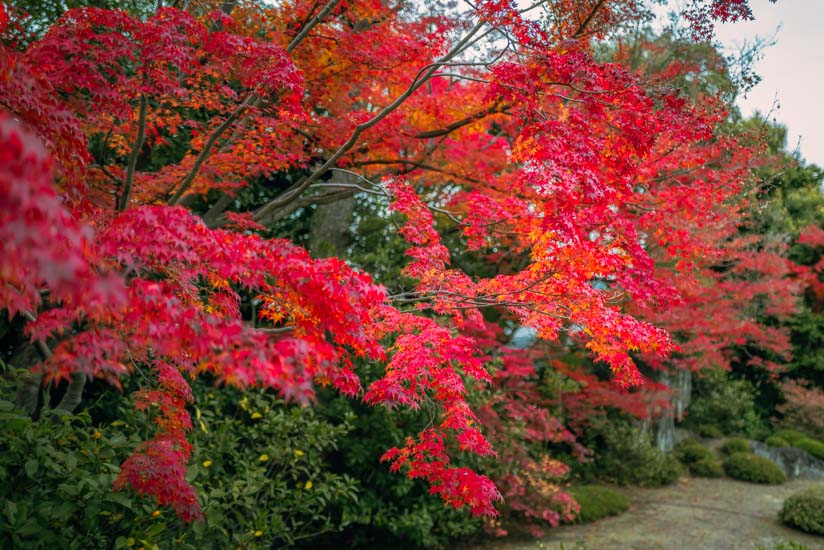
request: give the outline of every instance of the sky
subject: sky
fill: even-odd
[[[752,42],[756,36],[764,38],[774,37],[775,44],[765,49],[762,58],[755,64],[755,71],[763,79],[746,97],[737,99],[738,106],[746,117],[757,110],[788,127],[788,148],[794,151],[798,145],[801,156],[808,162],[824,167],[824,0],[779,0],[774,4],[766,0],[749,0],[756,21],[719,25],[716,30],[716,38],[727,48],[735,49],[746,41]]]

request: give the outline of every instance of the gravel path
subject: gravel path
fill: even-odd
[[[623,491],[631,498],[632,506],[627,513],[586,525],[563,527],[549,531],[547,536],[540,540],[518,540],[502,539],[480,546],[489,550],[529,550],[565,548],[569,550],[755,550],[759,545],[772,550],[774,543],[792,541],[802,543],[814,550],[824,550],[824,537],[812,536],[782,525],[776,518],[784,499],[791,494],[814,483],[806,480],[795,480],[779,486],[760,485],[724,479],[682,478],[676,485],[658,489],[629,488]]]

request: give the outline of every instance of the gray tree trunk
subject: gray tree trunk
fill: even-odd
[[[345,255],[346,249],[351,243],[351,227],[354,220],[355,196],[349,193],[333,203],[317,205],[312,217],[309,239],[308,248],[313,257],[340,257]],[[333,183],[352,184],[359,184],[358,178],[351,174],[339,171],[334,171]],[[326,188],[325,192],[333,192],[337,190],[344,192],[350,189],[343,186],[339,188]]]

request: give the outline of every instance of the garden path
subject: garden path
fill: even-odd
[[[791,541],[802,543],[814,550],[824,550],[824,537],[813,536],[784,526],[776,517],[786,497],[819,481],[795,480],[778,486],[761,485],[725,479],[683,478],[672,486],[654,489],[628,488],[622,490],[631,499],[631,509],[624,514],[585,525],[567,526],[550,530],[543,539],[501,539],[478,546],[486,550],[613,550],[755,550],[759,545],[770,550],[776,543]]]

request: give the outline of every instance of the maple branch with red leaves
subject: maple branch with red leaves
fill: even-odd
[[[357,125],[348,139],[318,168],[300,184],[285,192],[283,196],[272,200],[257,210],[254,214],[254,220],[260,222],[271,210],[284,206],[298,197],[331,168],[357,143],[361,134],[378,123],[399,107],[434,75],[438,66],[432,66],[414,79],[407,89],[392,102],[383,108],[374,116],[367,121]],[[459,54],[475,34],[483,28],[485,22],[479,22],[440,60],[445,63]]]

